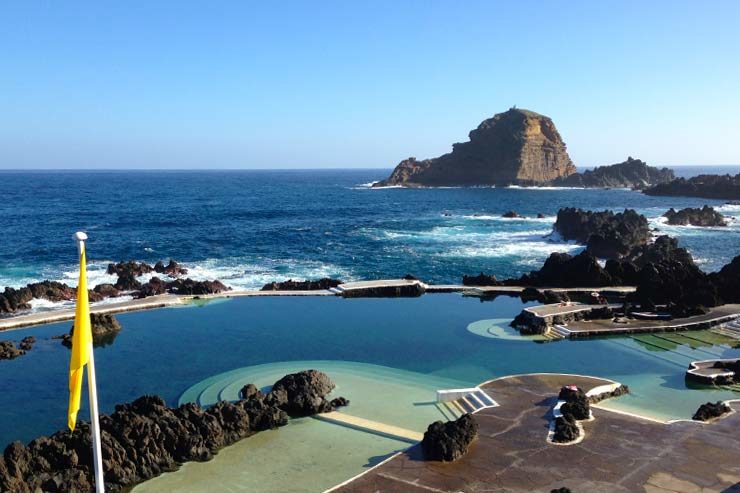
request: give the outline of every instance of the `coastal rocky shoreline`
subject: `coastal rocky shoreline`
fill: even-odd
[[[166,472],[174,471],[185,462],[210,460],[219,449],[258,432],[287,425],[290,416],[304,416],[331,411],[350,402],[343,398],[328,400],[327,396],[336,387],[327,375],[316,370],[308,370],[284,376],[274,384],[271,391],[264,395],[252,385],[246,385],[242,392],[242,399],[235,402],[221,401],[205,410],[192,402],[176,408],[168,407],[161,397],[148,395],[142,396],[130,403],[117,405],[113,414],[100,416],[102,435],[103,465],[106,491],[127,492],[136,484]],[[84,493],[94,491],[90,428],[88,423],[81,422],[73,432],[60,431],[49,437],[40,437],[25,445],[20,442],[9,443],[0,459],[0,490],[17,493],[50,492],[73,492]]]

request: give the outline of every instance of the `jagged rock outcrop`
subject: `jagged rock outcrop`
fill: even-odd
[[[349,401],[341,397],[329,401],[327,397],[335,387],[328,375],[317,370],[308,370],[287,375],[276,382],[269,393],[265,397],[265,402],[276,406],[292,416],[298,417],[333,411],[338,407],[348,405]],[[241,395],[254,395],[254,389],[244,387]]]
[[[41,282],[31,283],[24,287],[17,289],[6,287],[2,294],[0,292],[0,313],[12,313],[18,310],[26,310],[31,308],[30,301],[35,298],[40,299],[45,299],[54,302],[73,300],[76,296],[76,289],[69,286],[63,283],[45,280]]]
[[[734,176],[730,175],[700,175],[689,178],[678,178],[670,182],[656,185],[646,189],[642,192],[648,195],[663,196],[683,196],[715,199],[734,200],[740,199],[740,173]]]
[[[481,272],[480,274],[475,276],[470,275],[464,275],[462,281],[463,285],[468,286],[499,286],[503,284],[496,279],[495,275],[491,275]]]
[[[731,408],[726,404],[718,400],[716,403],[708,402],[700,406],[692,417],[693,420],[702,421],[707,421],[711,419],[717,418],[732,411]]]
[[[724,266],[717,272],[709,274],[710,280],[717,290],[718,295],[724,303],[740,303],[740,254],[732,259],[732,261]]]
[[[136,484],[165,472],[176,470],[183,463],[190,461],[208,461],[216,451],[256,432],[285,425],[288,421],[287,414],[257,390],[237,402],[221,401],[207,409],[191,403],[170,409],[159,396],[143,396],[128,404],[117,405],[112,415],[100,415],[103,466],[106,490],[115,493],[129,490]],[[83,422],[78,425],[74,432],[60,431],[49,437],[41,437],[25,445],[19,442],[10,443],[0,458],[0,490],[17,493],[50,492],[69,492],[84,493],[93,491],[91,438],[89,425]]]
[[[564,240],[573,240],[586,245],[587,251],[600,258],[618,258],[628,254],[630,250],[637,246],[645,244],[651,239],[651,232],[646,218],[630,208],[621,213],[615,213],[611,211],[594,212],[575,208],[564,208],[559,210],[554,229]]]
[[[159,261],[154,265],[153,270],[158,273],[166,275],[172,277],[179,277],[188,273],[188,269],[184,268],[177,262],[171,259],[170,259],[168,264],[166,265],[161,261]]]
[[[111,344],[122,328],[118,320],[111,314],[90,313],[93,344],[96,348]],[[74,324],[70,329],[69,333],[57,337],[62,340],[62,344],[68,348],[72,348],[72,338],[74,331]]]
[[[146,283],[140,286],[138,290],[134,295],[135,298],[139,299],[151,296],[159,295],[167,293],[168,284],[157,276],[154,276]]]
[[[10,340],[4,341],[0,341],[0,360],[7,360],[16,358],[24,355],[31,350],[33,346],[36,342],[36,338],[33,336],[27,336],[20,341],[17,347],[15,342]]]
[[[323,278],[315,281],[308,280],[302,281],[296,281],[291,279],[281,282],[272,282],[264,285],[261,289],[263,291],[310,290],[326,290],[332,288],[334,288],[343,283],[341,280],[328,278]]]
[[[478,425],[474,418],[471,414],[466,414],[454,421],[443,422],[439,421],[435,422],[430,425],[425,433],[421,443],[421,447],[425,460],[444,461],[453,461],[457,460],[466,454],[470,445],[477,436],[478,430]]]
[[[654,185],[669,182],[675,178],[674,172],[668,168],[660,168],[649,166],[641,160],[628,157],[626,161],[620,163],[604,166],[599,166],[592,170],[588,170],[555,179],[550,184],[554,186],[596,188],[625,188],[642,189]]]
[[[385,297],[418,297],[422,295],[426,292],[426,288],[424,284],[418,282],[400,285],[381,286],[347,290],[341,292],[342,297],[349,298],[353,298],[376,297],[380,298]]]
[[[576,419],[570,414],[566,415],[559,416],[555,420],[552,441],[556,443],[569,443],[575,441],[580,435],[580,429],[578,428]]]
[[[558,178],[575,173],[576,169],[566,151],[566,146],[551,119],[531,111],[513,108],[484,121],[469,134],[470,142],[454,144],[452,152],[436,158],[419,161],[413,158],[402,161],[387,179],[375,184],[376,187],[389,186],[426,187],[445,186],[480,186],[533,185],[544,184]]]
[[[715,227],[728,225],[726,218],[720,213],[713,208],[706,205],[701,208],[685,208],[678,211],[672,208],[667,211],[663,216],[667,218],[667,223],[671,225],[688,225],[704,227]]]
[[[586,250],[575,256],[565,253],[552,252],[539,271],[533,271],[522,276],[518,279],[510,279],[503,282],[507,285],[550,287],[593,287],[608,286],[613,284],[613,279],[599,264],[596,258]]]
[[[512,210],[510,210],[501,215],[504,218],[521,218],[522,216],[516,212]]]
[[[119,290],[115,288],[112,284],[106,283],[96,285],[93,291],[99,295],[103,298],[107,298],[116,297],[120,295]]]
[[[110,275],[116,275],[120,277],[124,275],[132,277],[139,277],[154,271],[154,267],[144,262],[137,262],[132,260],[130,261],[124,261],[116,263],[108,263],[107,272]]]
[[[215,294],[227,291],[231,289],[219,281],[218,280],[210,281],[196,281],[189,278],[185,279],[177,279],[167,284],[167,290],[171,293],[181,295],[198,295]]]

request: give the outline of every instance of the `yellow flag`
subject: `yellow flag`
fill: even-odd
[[[75,428],[77,415],[80,407],[84,367],[89,361],[92,339],[86,273],[86,260],[84,243],[82,243],[80,258],[80,275],[77,290],[76,314],[75,316],[69,374],[69,389],[68,426],[72,432]]]

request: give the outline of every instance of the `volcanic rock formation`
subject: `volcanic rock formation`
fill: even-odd
[[[264,285],[261,289],[263,291],[308,290],[325,290],[336,287],[342,283],[342,280],[327,278],[323,278],[316,281],[307,280],[303,281],[296,281],[291,279],[281,282],[272,282]]]
[[[641,160],[628,157],[625,162],[604,166],[599,166],[592,170],[588,170],[555,179],[550,184],[554,186],[595,188],[605,188],[609,187],[641,189],[654,185],[669,182],[675,178],[674,172],[667,168],[660,168],[649,166]]]
[[[113,342],[113,341],[120,331],[122,327],[116,318],[110,314],[105,314],[91,313],[90,315],[93,340],[93,345],[96,347],[105,346]],[[74,331],[74,326],[72,326],[68,334],[58,337],[62,339],[62,344],[68,348],[72,348],[72,338]]]
[[[479,426],[471,414],[466,414],[455,421],[451,421],[445,422],[439,421],[432,423],[424,434],[421,446],[425,460],[446,461],[454,461],[460,458],[466,454],[471,443],[477,436]]]
[[[668,224],[673,225],[690,225],[704,227],[708,227],[727,226],[728,224],[724,216],[713,208],[706,205],[701,208],[685,208],[678,211],[672,208],[663,215],[667,220]]]
[[[598,257],[605,258],[618,258],[625,255],[633,248],[647,243],[651,237],[650,229],[646,218],[630,208],[621,213],[615,213],[611,211],[595,212],[574,208],[564,208],[559,210],[554,228],[565,240],[573,240],[587,245],[587,251]]]
[[[264,396],[253,386],[255,390],[236,402],[221,401],[207,409],[201,409],[197,404],[189,403],[176,408],[169,408],[159,396],[142,396],[131,403],[116,406],[114,413],[100,417],[103,464],[106,491],[113,492],[128,491],[136,484],[165,472],[174,471],[184,462],[210,460],[216,451],[256,432],[285,425],[288,421],[287,414],[273,402],[267,402],[270,395]],[[0,491],[19,493],[46,492],[71,492],[84,493],[93,491],[91,437],[89,424],[83,422],[71,433],[65,430],[48,437],[37,438],[26,446],[20,442],[12,442],[0,457]],[[304,410],[302,396],[317,395],[325,400],[326,395],[319,393],[334,385],[320,377],[321,385],[314,385],[315,380],[305,380],[306,388],[296,387],[293,401],[290,395],[284,405]]]
[[[481,122],[477,128],[469,133],[470,142],[453,144],[452,152],[436,158],[419,161],[412,157],[401,162],[387,179],[375,184],[376,187],[389,186],[424,187],[447,186],[475,186],[538,185],[575,173],[576,169],[566,151],[566,146],[551,119],[531,111],[513,108]]]
[[[697,197],[715,199],[736,200],[740,199],[740,173],[734,176],[730,175],[700,175],[686,179],[687,178],[678,178],[670,182],[656,185],[652,187],[645,189],[644,193],[648,195],[665,196],[682,196]]]

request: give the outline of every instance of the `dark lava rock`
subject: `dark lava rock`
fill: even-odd
[[[138,262],[131,260],[132,261],[113,263],[108,263],[107,272],[110,275],[116,275],[120,277],[124,275],[132,277],[138,277],[150,273],[154,271],[154,267],[143,262]]]
[[[512,210],[510,210],[503,214],[502,217],[507,218],[520,218],[523,216],[521,216],[516,212]]]
[[[218,280],[210,281],[196,281],[189,278],[185,279],[178,279],[167,284],[168,291],[174,294],[183,295],[196,295],[215,294],[227,291],[231,289],[219,281]]]
[[[12,313],[18,310],[26,310],[31,308],[29,302],[35,298],[40,298],[55,302],[73,300],[76,296],[76,290],[63,283],[45,280],[41,282],[29,284],[25,287],[17,289],[6,287],[2,294],[0,292],[0,313]]]
[[[740,303],[740,254],[732,259],[732,261],[724,266],[717,272],[709,273],[709,278],[711,282],[716,289],[719,297],[725,303]]]
[[[547,216],[543,215],[545,214],[539,213],[535,216],[539,219],[543,219]]]
[[[165,294],[168,288],[168,284],[164,281],[158,277],[154,276],[146,283],[142,285],[134,296],[134,297],[138,299],[158,295]]]
[[[641,160],[628,157],[626,161],[620,163],[604,166],[599,166],[592,170],[587,170],[582,173],[577,173],[554,180],[551,184],[555,186],[564,186],[594,188],[608,188],[606,187],[641,189],[654,185],[669,182],[675,178],[674,172],[668,168],[660,168],[649,166]]]
[[[564,415],[555,419],[554,433],[552,438],[553,442],[560,443],[569,443],[579,438],[580,432],[575,419],[572,415]]]
[[[462,281],[463,285],[470,286],[500,286],[502,283],[496,279],[495,275],[490,274],[486,274],[482,272],[479,275],[475,276],[464,275]]]
[[[260,289],[263,291],[290,291],[319,290],[326,290],[332,288],[334,288],[343,283],[341,280],[328,278],[322,278],[322,279],[315,281],[308,280],[302,281],[289,280],[281,282],[272,282],[265,285]]]
[[[36,338],[33,336],[27,336],[22,339],[19,344],[19,348],[24,351],[28,351],[32,349],[33,346],[36,342]]]
[[[543,302],[546,304],[554,304],[558,303],[569,302],[570,298],[566,292],[558,292],[550,290],[544,290],[542,294],[543,294]]]
[[[119,297],[120,293],[118,289],[116,289],[114,285],[108,283],[104,283],[96,286],[93,290],[96,293],[100,295],[104,298]]]
[[[685,208],[678,211],[672,208],[663,215],[667,220],[668,224],[675,225],[690,225],[704,227],[708,227],[727,226],[728,224],[724,216],[713,208],[706,205],[701,208]]]
[[[405,280],[419,281],[420,279],[416,276],[412,274],[408,273],[401,278]]]
[[[648,195],[665,196],[682,196],[697,197],[715,199],[736,200],[740,199],[740,173],[734,176],[730,175],[700,175],[686,179],[687,178],[678,178],[667,183],[659,184],[644,190],[644,193]]]
[[[114,286],[116,290],[123,291],[135,291],[140,289],[142,285],[137,279],[135,275],[129,272],[125,272],[120,274]]]
[[[420,283],[409,284],[394,286],[384,286],[361,289],[346,290],[342,292],[342,297],[347,298],[351,298],[376,297],[380,298],[385,297],[418,297],[422,295],[426,292],[425,286]]]
[[[506,280],[503,284],[510,285],[535,286],[562,287],[595,287],[612,285],[612,278],[599,264],[596,258],[586,250],[575,256],[565,253],[552,253],[539,271],[533,271],[518,279]]]
[[[727,413],[731,412],[731,408],[726,404],[720,401],[714,403],[708,402],[701,405],[691,419],[699,421],[705,421],[722,416]]]
[[[307,370],[301,372],[287,375],[276,382],[269,393],[265,397],[265,402],[275,405],[292,416],[305,416],[332,411],[336,408],[335,404],[343,402],[349,403],[346,399],[330,401],[326,399],[335,386],[329,377],[322,372],[315,370]],[[249,388],[242,391],[250,392]]]
[[[122,328],[117,319],[111,314],[106,314],[90,313],[93,344],[96,347],[102,347],[111,344]],[[61,335],[62,344],[68,348],[72,348],[72,338],[74,331],[74,326],[72,326],[68,334]]]
[[[454,461],[460,458],[466,454],[472,441],[477,437],[478,429],[478,425],[471,414],[466,414],[455,421],[451,421],[445,422],[439,421],[432,423],[424,434],[421,446],[424,456],[426,460],[445,461]]]
[[[11,341],[0,341],[0,360],[10,359],[14,359],[25,354],[26,354],[26,350],[20,349],[16,346],[15,342]]]
[[[585,393],[581,388],[573,386],[563,386],[559,392],[558,399],[566,402],[560,407],[561,411],[564,416],[571,415],[577,420],[582,420],[590,418],[590,403],[588,398]]]
[[[103,464],[106,490],[114,493],[129,491],[134,485],[168,471],[174,471],[183,463],[190,461],[205,461],[211,459],[218,450],[256,432],[285,425],[288,420],[286,413],[274,404],[252,385],[242,399],[235,402],[221,401],[205,410],[191,403],[170,409],[159,396],[143,396],[128,404],[117,405],[111,415],[101,415],[100,421]],[[41,492],[93,492],[91,439],[89,424],[81,422],[73,432],[61,431],[49,437],[40,437],[26,445],[16,441],[7,446],[0,460],[0,491],[24,493]],[[322,388],[327,384],[323,379],[319,379]],[[345,401],[335,398],[337,405]]]
[[[613,310],[607,306],[600,306],[602,307],[594,308],[584,314],[585,320],[599,320],[612,319],[615,315]]]
[[[397,185],[414,187],[496,185],[532,185],[543,184],[559,177],[574,174],[576,170],[567,153],[565,145],[551,119],[531,111],[513,108],[484,121],[469,134],[470,142],[454,144],[452,152],[436,158],[419,161],[414,158],[405,159],[396,167],[388,179],[381,181],[372,186],[378,187]]]
[[[167,275],[171,277],[178,277],[187,274],[188,270],[180,265],[179,263],[171,259],[170,259],[168,264],[166,265],[161,261],[159,261],[154,265],[153,270],[158,273]]]
[[[646,218],[633,210],[627,209],[622,213],[614,213],[610,211],[595,212],[572,208],[564,208],[559,210],[554,228],[565,240],[573,240],[586,245],[588,252],[600,258],[619,258],[629,253],[633,248],[647,243],[651,238],[651,232]]]
[[[595,404],[603,400],[614,397],[618,397],[629,393],[629,389],[628,386],[622,384],[612,391],[607,393],[604,393],[592,396],[588,398],[590,404]]]

